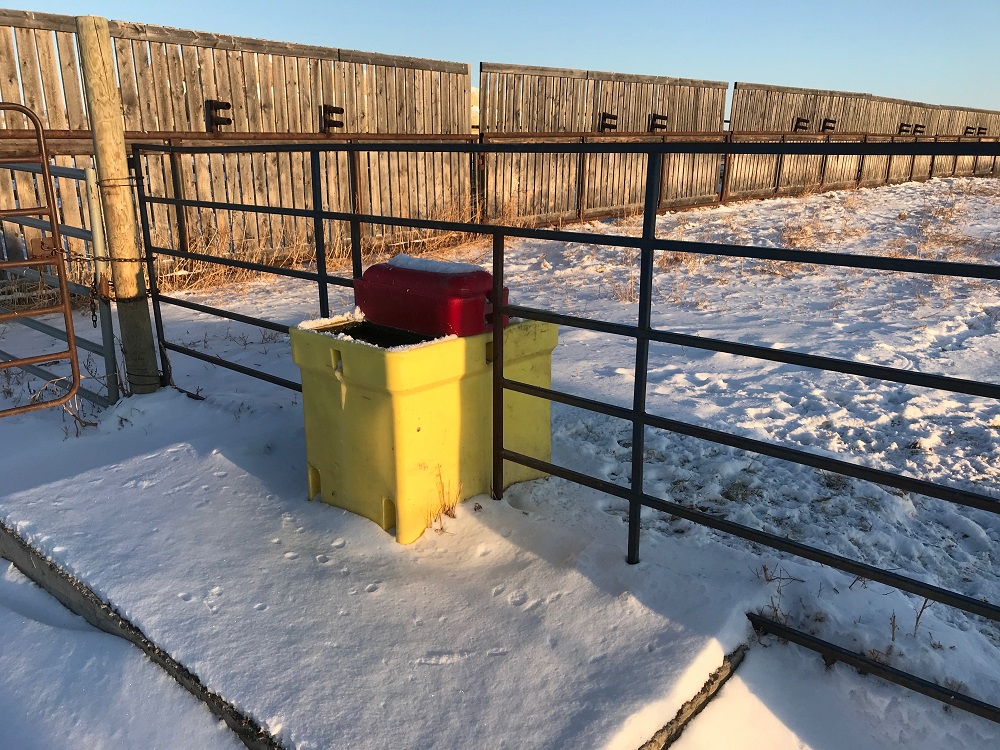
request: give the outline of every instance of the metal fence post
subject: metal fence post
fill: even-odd
[[[733,154],[724,152],[722,155],[723,160],[720,190],[720,203],[726,203],[729,199],[729,189],[730,177],[732,170],[732,162]],[[725,135],[723,143],[729,144],[733,142],[731,131]]]
[[[503,365],[504,361],[503,342],[504,329],[503,324],[505,309],[503,297],[504,251],[504,235],[498,232],[493,234],[493,280],[492,303],[492,419],[492,497],[497,500],[501,500],[503,496],[503,464],[504,404]]]
[[[156,338],[160,358],[161,380],[162,385],[173,384],[172,372],[167,352],[166,340],[161,312],[154,253],[147,251],[145,259],[149,281],[149,291],[152,304]],[[138,211],[143,241],[146,247],[151,247],[151,235],[144,183],[141,179],[136,182],[138,205]],[[132,157],[135,162],[139,162],[141,150],[140,146],[134,145],[132,149]]]
[[[348,161],[350,206],[352,214],[356,214],[360,211],[359,169],[359,158],[358,151],[354,148],[350,148]],[[352,272],[355,279],[361,278],[363,269],[362,263],[361,227],[358,218],[352,218],[350,222],[350,234],[352,261]],[[348,141],[349,147],[352,142]]]
[[[106,388],[109,402],[114,403],[119,400],[120,394],[117,371],[117,359],[115,351],[113,325],[108,291],[111,278],[107,256],[104,228],[96,170],[90,166],[85,169],[85,187],[91,231],[91,247],[98,298],[98,304],[102,336],[102,347],[104,351]]]
[[[632,417],[631,476],[628,521],[629,525],[627,562],[634,565],[639,562],[640,523],[643,488],[643,470],[647,376],[649,353],[649,333],[651,329],[652,284],[654,252],[652,244],[656,236],[656,223],[662,159],[658,149],[652,146],[648,152],[642,239],[640,247],[640,278],[638,328],[637,332]]]
[[[329,297],[327,280],[325,235],[321,213],[323,209],[320,156],[319,150],[314,146],[310,151],[313,223],[317,273],[319,277],[318,284],[319,304],[321,317],[329,317]],[[352,220],[352,248],[354,239],[353,224]],[[352,198],[352,212],[354,210]]]
[[[182,200],[185,198],[180,174],[181,168],[179,155],[172,150],[169,155],[169,160],[171,173],[172,197],[176,200]],[[187,209],[177,204],[176,211],[178,234],[178,249],[186,252],[190,250],[187,222]],[[168,140],[167,145],[172,147],[174,144],[172,140]]]

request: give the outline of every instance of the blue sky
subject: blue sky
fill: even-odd
[[[476,79],[479,61],[500,62],[855,91],[941,104],[1000,109],[1000,0],[908,0],[810,0],[761,2],[728,0],[618,0],[565,3],[526,0],[409,2],[402,0],[370,0],[358,3],[293,0],[247,0],[241,3],[183,0],[141,3],[112,0],[67,0],[19,5],[23,9],[58,13],[102,15],[110,18],[276,40],[468,62]]]

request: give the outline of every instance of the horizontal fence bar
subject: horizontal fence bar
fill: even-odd
[[[214,146],[227,143],[253,145],[263,142],[326,144],[340,142],[378,143],[417,142],[427,143],[448,142],[487,143],[509,141],[526,141],[546,139],[598,142],[632,139],[650,142],[692,141],[741,143],[740,139],[766,139],[770,143],[797,142],[848,143],[859,142],[908,144],[921,143],[995,143],[1000,139],[996,136],[945,134],[919,136],[868,132],[810,133],[798,131],[759,130],[681,131],[651,133],[647,131],[557,131],[515,132],[483,131],[479,134],[318,132],[309,133],[277,132],[233,132],[126,130],[124,136],[128,145],[180,146],[188,140]],[[48,141],[92,141],[92,131],[88,129],[45,129]],[[0,140],[37,140],[35,130],[7,128],[0,130]],[[8,157],[2,157],[5,162],[15,161]]]
[[[37,281],[40,280],[52,288],[58,289],[59,284],[59,280],[56,276],[30,269],[18,268],[10,268],[5,270],[7,274],[19,276],[23,278]],[[91,294],[91,289],[85,286],[71,281],[67,281],[67,287],[69,292],[74,295],[86,297]]]
[[[51,176],[78,180],[85,180],[86,174],[84,169],[65,167],[50,164],[48,169]],[[36,163],[32,164],[15,164],[4,158],[0,163],[0,170],[5,169],[13,171],[25,172],[39,175],[43,174],[42,166]]]
[[[341,143],[292,144],[286,143],[221,146],[174,146],[151,143],[135,144],[140,150],[150,153],[208,154],[231,154],[340,152],[521,154],[709,154],[821,155],[908,156],[1000,156],[1000,143],[996,142],[824,142],[719,142],[715,141],[663,142],[623,142],[619,141],[575,143],[447,143],[424,140],[416,142],[366,143],[345,142]]]
[[[5,322],[17,320],[27,317],[36,317],[49,314],[58,313],[62,313],[64,309],[63,305],[59,305],[20,311],[13,311],[0,313],[0,322]]]
[[[157,293],[155,298],[161,303],[165,303],[203,313],[271,330],[282,333],[287,334],[290,326],[276,323],[263,319],[237,313]]]
[[[59,376],[35,365],[25,364],[23,359],[16,367],[45,382],[50,383],[64,390],[69,390],[69,386],[65,385],[63,381],[70,379],[63,376]],[[109,399],[91,390],[82,386],[77,389],[77,395],[101,408],[106,408],[114,404]],[[18,359],[13,355],[0,349],[0,361]]]
[[[29,164],[33,163],[35,164],[39,163],[41,156],[40,154],[32,156],[7,156],[3,157],[4,162],[9,165],[18,164]],[[36,136],[30,139],[35,141],[38,137]],[[9,170],[12,167],[8,166]],[[4,132],[1,129],[0,132]]]
[[[51,233],[51,223],[45,220],[31,217],[8,217],[3,220],[41,230],[47,233]],[[93,237],[91,231],[78,227],[59,224],[58,227],[60,235],[83,240],[89,242],[93,242]]]
[[[891,572],[743,525],[700,511],[695,510],[642,493],[635,493],[630,489],[544,461],[509,450],[503,449],[502,458],[626,500],[638,498],[643,505],[746,540],[844,571],[862,578],[884,584],[996,621],[1000,621],[1000,607],[930,584]]]
[[[298,392],[302,391],[302,384],[258,370],[231,362],[218,357],[167,341],[160,341],[161,345],[166,349],[187,355],[211,364],[287,388]]]
[[[819,653],[828,665],[839,661],[854,667],[863,673],[869,673],[959,709],[1000,724],[1000,708],[877,661],[771,619],[752,613],[746,615],[757,633],[769,634]]]
[[[17,368],[21,368],[26,365],[33,365],[71,359],[72,353],[68,350],[60,352],[43,354],[30,357],[10,357],[9,360],[17,360],[16,362],[6,361],[0,361],[0,370]]]
[[[657,240],[654,244],[655,249],[706,255],[786,261],[817,265],[900,272],[928,275],[1000,280],[1000,264],[989,264],[898,258],[886,256],[873,256],[823,251],[813,251],[738,245],[734,244],[673,240]]]
[[[54,258],[42,259],[29,259],[26,260],[8,261],[0,261],[0,271],[4,271],[21,268],[38,268],[50,266],[55,264]]]
[[[19,318],[13,321],[29,328],[48,335],[64,342],[67,342],[67,336],[65,331],[56,327],[28,317],[29,318]],[[104,350],[103,346],[74,334],[74,340],[77,347],[104,357]],[[11,312],[7,307],[0,306],[0,313]]]
[[[191,252],[159,247],[152,247],[149,251],[155,254],[198,261],[293,278],[315,281],[323,280],[331,284],[352,288],[354,284],[353,279],[314,272],[230,258],[226,258],[202,253]]]
[[[650,414],[636,413],[634,410],[503,378],[503,388],[628,421],[637,420],[648,426],[807,466],[946,501],[1000,515],[1000,499],[956,488],[819,455],[805,451]]]
[[[188,141],[193,141],[204,146],[214,146],[229,143],[252,145],[267,142],[323,144],[346,141],[369,142],[478,142],[478,136],[470,134],[433,134],[351,133],[336,132],[320,133],[259,132],[254,133],[238,132],[175,131],[125,131],[125,141],[128,146],[137,145],[144,147],[148,144],[179,146]],[[83,142],[92,141],[92,131],[88,129],[71,130],[51,129],[45,131],[47,140],[58,143],[60,141]],[[0,130],[0,144],[7,141],[35,140],[34,131],[8,128]],[[0,157],[3,162],[12,162],[11,157]],[[33,161],[37,163],[37,156]]]
[[[646,335],[651,341],[766,360],[906,384],[996,399],[1000,399],[1000,385],[881,366],[828,357],[691,335],[652,329]],[[523,306],[507,305],[508,315],[544,322],[635,338],[640,334],[637,326],[623,324],[599,324],[595,321]]]
[[[9,209],[0,209],[0,220],[6,221],[15,219],[19,217],[28,217],[45,215],[49,214],[49,210],[48,206],[32,206],[32,207]]]

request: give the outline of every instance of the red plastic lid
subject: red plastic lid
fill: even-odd
[[[492,274],[475,266],[399,256],[389,263],[370,266],[354,284],[356,302],[368,321],[431,336],[455,335],[470,336],[490,331],[492,323]],[[507,298],[505,288],[503,296],[505,303]]]
[[[445,273],[389,264],[379,264],[368,267],[363,276],[365,283],[388,287],[401,291],[408,291],[428,296],[445,298],[477,296],[489,293],[492,289],[492,275],[483,269],[465,270],[455,273]],[[455,264],[464,269],[468,267],[463,264]]]

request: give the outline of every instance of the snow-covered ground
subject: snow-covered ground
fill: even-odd
[[[196,402],[174,391],[127,400],[82,428],[63,412],[52,411],[0,421],[4,452],[0,518],[109,600],[160,646],[292,747],[638,746],[674,715],[731,648],[753,642],[746,664],[682,739],[684,748],[732,746],[718,731],[754,721],[760,732],[752,747],[996,747],[1000,728],[839,666],[827,671],[815,655],[752,636],[743,612],[758,611],[995,704],[1000,687],[1000,630],[996,625],[885,587],[792,559],[655,512],[644,513],[641,565],[625,566],[624,503],[555,478],[513,487],[502,504],[478,497],[411,547],[400,547],[370,522],[306,501],[301,397],[192,359],[173,356],[176,385],[208,397]],[[665,253],[657,261],[653,324],[664,329],[992,382],[1000,351],[1000,283]],[[652,412],[1000,497],[1000,406],[994,401],[690,349],[653,345],[647,394]],[[645,445],[647,492],[990,601],[1000,602],[1000,523],[996,516],[651,429]],[[1000,260],[1000,187],[995,180],[950,179],[887,188],[740,204],[661,216],[660,237],[993,262]],[[638,265],[632,252],[592,245],[524,241],[510,244],[506,270],[513,302],[597,318],[634,321]],[[591,332],[564,330],[553,361],[555,387],[625,405],[631,402],[635,348],[627,341]],[[630,427],[617,420],[556,405],[553,409],[553,456],[558,463],[623,485],[629,476]],[[285,337],[179,309],[166,308],[169,338],[286,377],[297,377]],[[252,315],[294,323],[316,315],[315,291],[306,284],[270,282],[191,295]],[[5,350],[43,345],[19,327],[0,328]],[[26,381],[0,380],[6,401],[25,399]],[[468,262],[488,262],[488,248],[474,244],[453,256]],[[584,225],[595,233],[639,230],[628,221]],[[350,297],[335,292],[334,306],[347,311]]]
[[[93,628],[27,579],[8,562],[0,567],[0,706],[0,747],[22,750],[44,750],[52,748],[238,748],[243,746],[226,726],[129,643]]]

